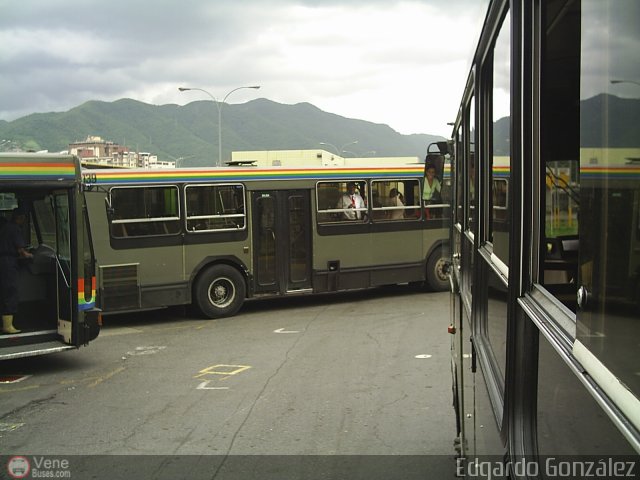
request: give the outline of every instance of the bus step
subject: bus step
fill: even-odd
[[[77,348],[72,346],[64,344],[59,341],[47,341],[47,342],[8,346],[4,346],[0,351],[0,360],[6,360],[26,357],[59,352],[70,349]]]
[[[57,330],[38,330],[36,331],[23,331],[13,334],[4,334],[0,335],[0,348],[25,345],[31,345],[44,342],[55,341],[60,342]]]

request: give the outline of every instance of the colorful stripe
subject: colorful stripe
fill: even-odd
[[[96,278],[94,275],[91,280],[91,297],[87,301],[85,294],[85,285],[84,278],[78,278],[78,310],[81,311],[87,310],[95,308],[96,290]]]
[[[580,177],[587,179],[615,179],[636,180],[640,179],[640,166],[631,165],[627,166],[612,167],[580,166]]]
[[[492,171],[492,173],[493,177],[504,178],[508,178],[510,175],[510,167],[508,166],[493,166]]]
[[[0,163],[0,178],[4,179],[26,179],[30,180],[39,179],[57,179],[72,180],[76,178],[76,172],[74,163],[64,162],[51,162],[15,161],[13,162],[4,162]]]
[[[157,171],[146,171],[138,170],[124,171],[120,170],[116,171],[90,171],[95,174],[97,184],[119,183],[120,184],[202,182],[247,181],[266,180],[299,180],[354,179],[366,177],[380,177],[423,176],[424,166],[419,164],[415,166],[375,168],[346,168],[262,169],[258,168],[236,169],[219,168],[215,169],[193,169]]]

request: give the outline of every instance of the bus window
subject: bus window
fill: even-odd
[[[507,15],[496,41],[493,51],[493,58],[491,74],[492,83],[491,110],[492,120],[490,124],[492,139],[491,146],[492,150],[490,158],[491,164],[490,174],[491,202],[489,213],[490,217],[487,241],[491,243],[491,251],[504,265],[508,266],[509,245],[510,241],[509,224],[509,208],[507,197],[511,169],[510,138],[510,94],[511,90],[510,77],[510,57],[511,53],[510,22],[510,15]]]
[[[341,181],[339,182],[321,182],[317,184],[317,203],[318,223],[350,222],[355,221],[367,221],[368,199],[367,185],[366,181]]]
[[[417,195],[419,188],[419,182],[416,180],[382,180],[380,181],[372,181],[371,187],[372,207],[373,220],[393,220],[414,219],[419,218],[419,195]]]
[[[180,231],[179,219],[178,190],[176,186],[139,186],[137,187],[115,187],[110,190],[109,201],[111,217],[111,236],[116,237],[129,237],[152,236],[172,234],[176,234]]]
[[[244,206],[244,186],[239,185],[188,185],[185,189],[186,230],[191,232],[238,230],[246,228],[246,216]]]

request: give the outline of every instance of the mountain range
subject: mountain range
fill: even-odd
[[[36,113],[8,122],[0,119],[0,151],[12,149],[62,151],[71,143],[85,140],[89,136],[98,136],[136,151],[155,153],[160,160],[184,159],[179,166],[206,166],[215,163],[218,153],[218,109],[212,101],[196,101],[183,106],[172,104],[156,106],[129,99],[123,99],[112,102],[89,101],[66,112]],[[257,99],[243,104],[223,104],[222,109],[223,161],[230,160],[231,151],[323,149],[347,156],[409,156],[423,159],[430,143],[444,139],[440,136],[425,134],[402,135],[387,125],[347,118],[323,111],[307,102],[288,106],[265,99]],[[637,148],[640,135],[640,99],[626,99],[604,94],[580,101],[580,145],[584,147],[616,147]],[[509,118],[505,117],[495,122],[493,145],[497,155],[507,155],[509,148]],[[343,147],[346,152],[335,152]]]
[[[212,101],[196,101],[183,106],[172,104],[156,106],[130,99],[121,99],[113,102],[89,101],[66,112],[36,113],[8,122],[0,120],[0,139],[4,139],[5,145],[26,150],[46,150],[54,152],[67,150],[70,143],[82,141],[89,136],[98,136],[135,151],[148,152],[157,155],[159,160],[183,159],[179,166],[210,166],[218,156],[218,109]],[[423,159],[430,142],[444,140],[440,136],[425,134],[402,135],[387,125],[347,118],[323,111],[308,103],[285,105],[265,99],[257,99],[243,104],[222,104],[222,131],[223,161],[230,160],[231,151],[272,150],[325,149],[334,153],[344,145],[345,151],[341,156],[413,156]]]

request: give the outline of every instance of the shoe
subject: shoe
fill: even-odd
[[[2,329],[3,333],[8,334],[13,334],[20,333],[20,330],[14,328],[13,323],[13,315],[3,315],[2,318]]]

